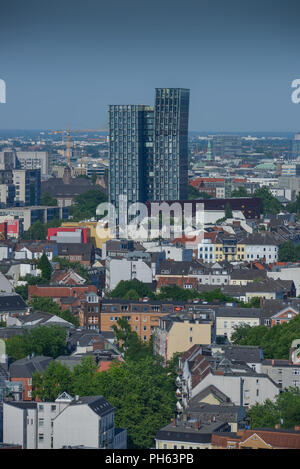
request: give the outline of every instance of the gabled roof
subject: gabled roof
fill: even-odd
[[[44,371],[53,359],[52,357],[39,356],[35,356],[31,358],[24,358],[16,361],[11,364],[9,368],[9,371],[11,378],[31,378],[34,372],[38,372],[40,373]]]
[[[13,312],[22,311],[24,312],[28,310],[28,306],[27,305],[21,296],[15,293],[4,293],[0,292],[0,312]]]
[[[255,233],[249,234],[245,237],[244,237],[240,240],[240,244],[263,246],[271,245],[278,246],[279,246],[280,243],[276,240],[272,234],[268,232],[263,233],[265,234]]]
[[[209,385],[204,389],[192,398],[189,402],[189,408],[191,409],[199,407],[199,405],[203,400],[204,399],[211,394],[213,394],[215,398],[221,402],[230,402],[230,398],[226,395],[214,385]]]
[[[97,415],[101,417],[105,415],[114,411],[115,409],[114,407],[110,405],[108,401],[102,396],[84,396],[86,397],[81,397],[80,396],[78,400],[74,399],[71,403],[70,406],[79,405],[88,405],[89,408],[94,411]]]

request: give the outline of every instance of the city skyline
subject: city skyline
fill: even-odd
[[[153,1],[151,5],[135,0],[105,4],[91,0],[84,2],[40,2],[30,0],[25,4],[18,0],[12,5],[6,4],[1,7],[2,25],[0,35],[1,68],[0,79],[5,80],[7,96],[6,104],[0,104],[0,129],[62,129],[69,124],[71,128],[102,128],[106,126],[108,104],[147,103],[153,101],[153,89],[159,87],[187,88],[191,90],[189,130],[194,131],[214,131],[218,132],[299,131],[300,104],[294,104],[291,99],[293,80],[299,78],[300,72],[296,59],[300,33],[297,22],[299,7],[297,0],[281,1],[245,1],[242,5],[235,0],[224,3],[218,0],[208,3],[189,0],[183,6],[177,0]]]

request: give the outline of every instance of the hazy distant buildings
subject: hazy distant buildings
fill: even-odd
[[[293,176],[300,177],[300,163],[286,163],[282,165],[281,170],[281,176]]]
[[[178,88],[157,88],[155,96],[155,106],[137,105],[109,105],[109,201],[118,208],[119,195],[126,195],[128,203],[151,201],[182,199],[187,198],[188,176],[188,128],[189,90]]]
[[[296,159],[300,158],[300,133],[296,133],[298,134],[295,134],[294,139],[292,143],[292,159]]]
[[[229,157],[230,158],[238,156],[241,152],[241,137],[236,135],[217,135],[213,137],[213,154],[214,158],[218,157],[223,158]]]

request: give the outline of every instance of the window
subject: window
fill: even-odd
[[[56,411],[56,405],[51,405],[51,410],[52,412]]]
[[[44,440],[44,434],[39,434],[39,442],[43,442]]]

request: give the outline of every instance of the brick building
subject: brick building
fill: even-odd
[[[22,383],[23,391],[22,398],[24,401],[28,401],[32,400],[31,391],[32,393],[32,376],[35,371],[40,373],[44,371],[53,359],[54,358],[42,356],[34,356],[32,357],[28,357],[18,360],[17,360],[10,365],[9,370],[10,377],[12,382],[18,382]]]
[[[60,298],[73,297],[83,299],[85,299],[86,295],[93,292],[93,293],[97,294],[97,287],[93,285],[75,286],[62,286],[40,285],[29,285],[28,288],[28,300],[30,301],[33,296],[44,297],[49,297],[55,300],[59,300]]]
[[[159,318],[161,317],[177,311],[183,311],[185,306],[183,303],[177,302],[150,300],[130,301],[115,299],[103,299],[101,302],[101,331],[110,331],[113,324],[116,324],[119,318],[123,318],[127,319],[133,331],[135,331],[143,341],[147,341],[150,339],[153,329],[159,325]]]

